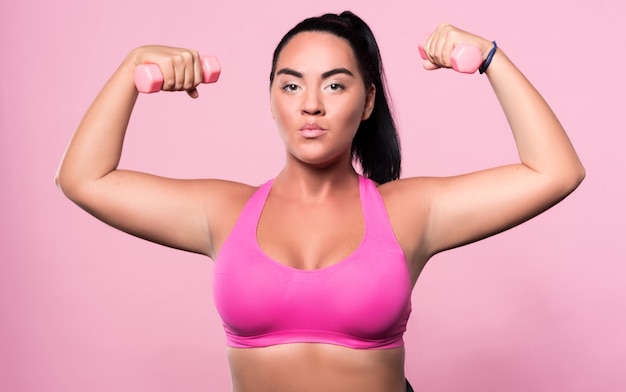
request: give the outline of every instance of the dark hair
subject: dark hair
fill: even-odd
[[[401,158],[398,136],[394,119],[390,108],[386,83],[380,52],[374,36],[368,25],[361,19],[350,11],[345,11],[340,14],[325,14],[321,16],[305,19],[289,31],[278,44],[273,54],[272,67],[270,77],[270,86],[273,81],[278,58],[285,45],[295,36],[300,33],[313,31],[330,33],[346,40],[352,47],[367,89],[373,84],[376,89],[375,101],[373,111],[367,120],[362,121],[353,140],[351,149],[353,159],[359,162],[362,169],[363,175],[381,184],[400,178]]]

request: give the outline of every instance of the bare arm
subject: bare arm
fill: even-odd
[[[418,178],[399,181],[391,192],[392,206],[404,201],[413,219],[417,216],[427,222],[423,228],[417,228],[414,223],[400,220],[401,234],[407,242],[421,248],[419,253],[426,258],[438,252],[481,239],[514,226],[540,213],[560,201],[576,188],[585,176],[585,171],[562,126],[546,102],[532,85],[507,57],[502,50],[498,49],[486,73],[510,125],[516,144],[519,156],[519,163],[449,178]],[[426,46],[430,61],[425,64],[425,68],[450,67],[449,54],[455,45],[462,43],[478,46],[485,54],[493,47],[491,42],[444,24],[431,36]],[[419,233],[417,240],[414,233]]]
[[[225,193],[235,191],[236,185],[219,181],[201,180],[174,180],[146,174],[118,169],[125,134],[134,105],[138,95],[133,78],[135,66],[148,62],[159,64],[164,76],[163,90],[187,91],[194,98],[199,96],[195,88],[202,80],[202,70],[197,52],[165,47],[143,47],[134,50],[127,56],[88,109],[68,146],[57,173],[55,180],[67,197],[98,218],[115,227],[143,238],[169,246],[208,255],[212,255],[211,230],[208,222],[228,198]]]

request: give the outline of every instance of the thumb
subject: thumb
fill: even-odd
[[[199,93],[196,87],[191,89],[186,91],[189,96],[194,99],[195,99],[199,97]]]
[[[441,67],[433,63],[428,60],[425,60],[423,63],[423,67],[425,70],[429,70],[429,71],[438,69]]]

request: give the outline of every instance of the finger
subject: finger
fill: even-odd
[[[179,55],[175,57],[175,77],[174,90],[179,91],[183,91],[186,82],[188,70],[189,67],[186,60],[185,61],[184,55]]]
[[[196,51],[191,52],[192,56],[192,65],[189,69],[190,73],[190,80],[188,85],[186,84],[185,88],[187,93],[190,97],[195,99],[199,97],[199,93],[197,87],[203,80],[203,70],[201,61],[199,53]]]
[[[425,69],[431,70],[434,69],[441,68],[443,64],[442,57],[442,47],[444,41],[440,33],[437,29],[428,39],[426,45],[426,50],[428,63],[424,64]]]
[[[176,70],[173,61],[165,61],[159,65],[160,68],[163,75],[163,81],[161,90],[165,91],[170,91],[174,88],[176,81]]]
[[[197,99],[199,97],[199,93],[197,89],[197,88],[194,87],[194,88],[187,90],[186,91],[189,96],[194,99]]]
[[[441,58],[442,56],[442,62],[441,64],[447,68],[451,68],[452,64],[451,59],[451,54],[454,48],[455,44],[454,45],[454,40],[449,37],[447,37],[447,39],[443,42],[442,47]]]
[[[435,61],[434,61],[438,66],[443,67],[445,66],[445,54],[444,50],[445,44],[445,38],[440,35],[438,35],[434,43],[433,52],[433,57]]]
[[[184,65],[184,72],[183,83],[182,88],[185,90],[189,90],[193,88],[197,85],[196,73],[195,69],[197,61],[196,62],[193,53],[189,52],[184,52],[182,56],[183,61]]]
[[[198,52],[194,51],[193,53],[194,57],[194,78],[195,80],[194,87],[198,85],[204,81],[204,74],[202,65],[202,61]]]
[[[432,67],[436,65],[433,62],[434,60],[431,54],[432,35],[429,35],[423,42],[420,49],[420,55],[424,61],[423,65],[425,69],[432,69]]]

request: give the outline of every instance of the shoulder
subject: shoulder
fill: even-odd
[[[211,247],[212,256],[216,255],[235,225],[246,204],[259,188],[261,186],[256,186],[233,181],[214,179],[208,180],[198,180],[199,189],[205,208],[206,217],[210,227]]]
[[[378,185],[378,190],[382,197],[388,209],[422,208],[427,207],[430,196],[435,188],[440,185],[440,179],[433,177],[413,177],[411,178],[401,179],[392,181]]]
[[[394,233],[408,260],[418,263],[423,263],[423,240],[429,223],[432,193],[438,182],[436,178],[426,177],[413,177],[415,178],[400,179],[379,185],[378,190],[384,202]]]
[[[258,185],[251,185],[239,182],[219,179],[207,179],[198,181],[204,191],[215,197],[225,200],[239,201],[242,199],[247,199],[255,193],[259,187]]]
[[[459,210],[473,210],[472,201],[476,196],[467,191],[467,182],[472,182],[472,177],[467,175],[446,177],[417,177],[402,179],[383,184],[378,188],[384,202],[396,237],[403,248],[407,257],[420,267],[434,254],[443,249],[448,249],[454,246],[441,246],[440,243],[450,237],[449,233],[467,225],[467,214],[459,213]],[[489,187],[485,185],[477,188],[489,193]],[[455,245],[462,242],[456,241]]]
[[[207,179],[205,180],[197,180],[197,185],[198,197],[202,198],[207,214],[211,220],[217,219],[218,225],[222,218],[231,219],[233,215],[238,216],[241,211],[247,202],[255,193],[260,187],[233,181],[214,179]]]

